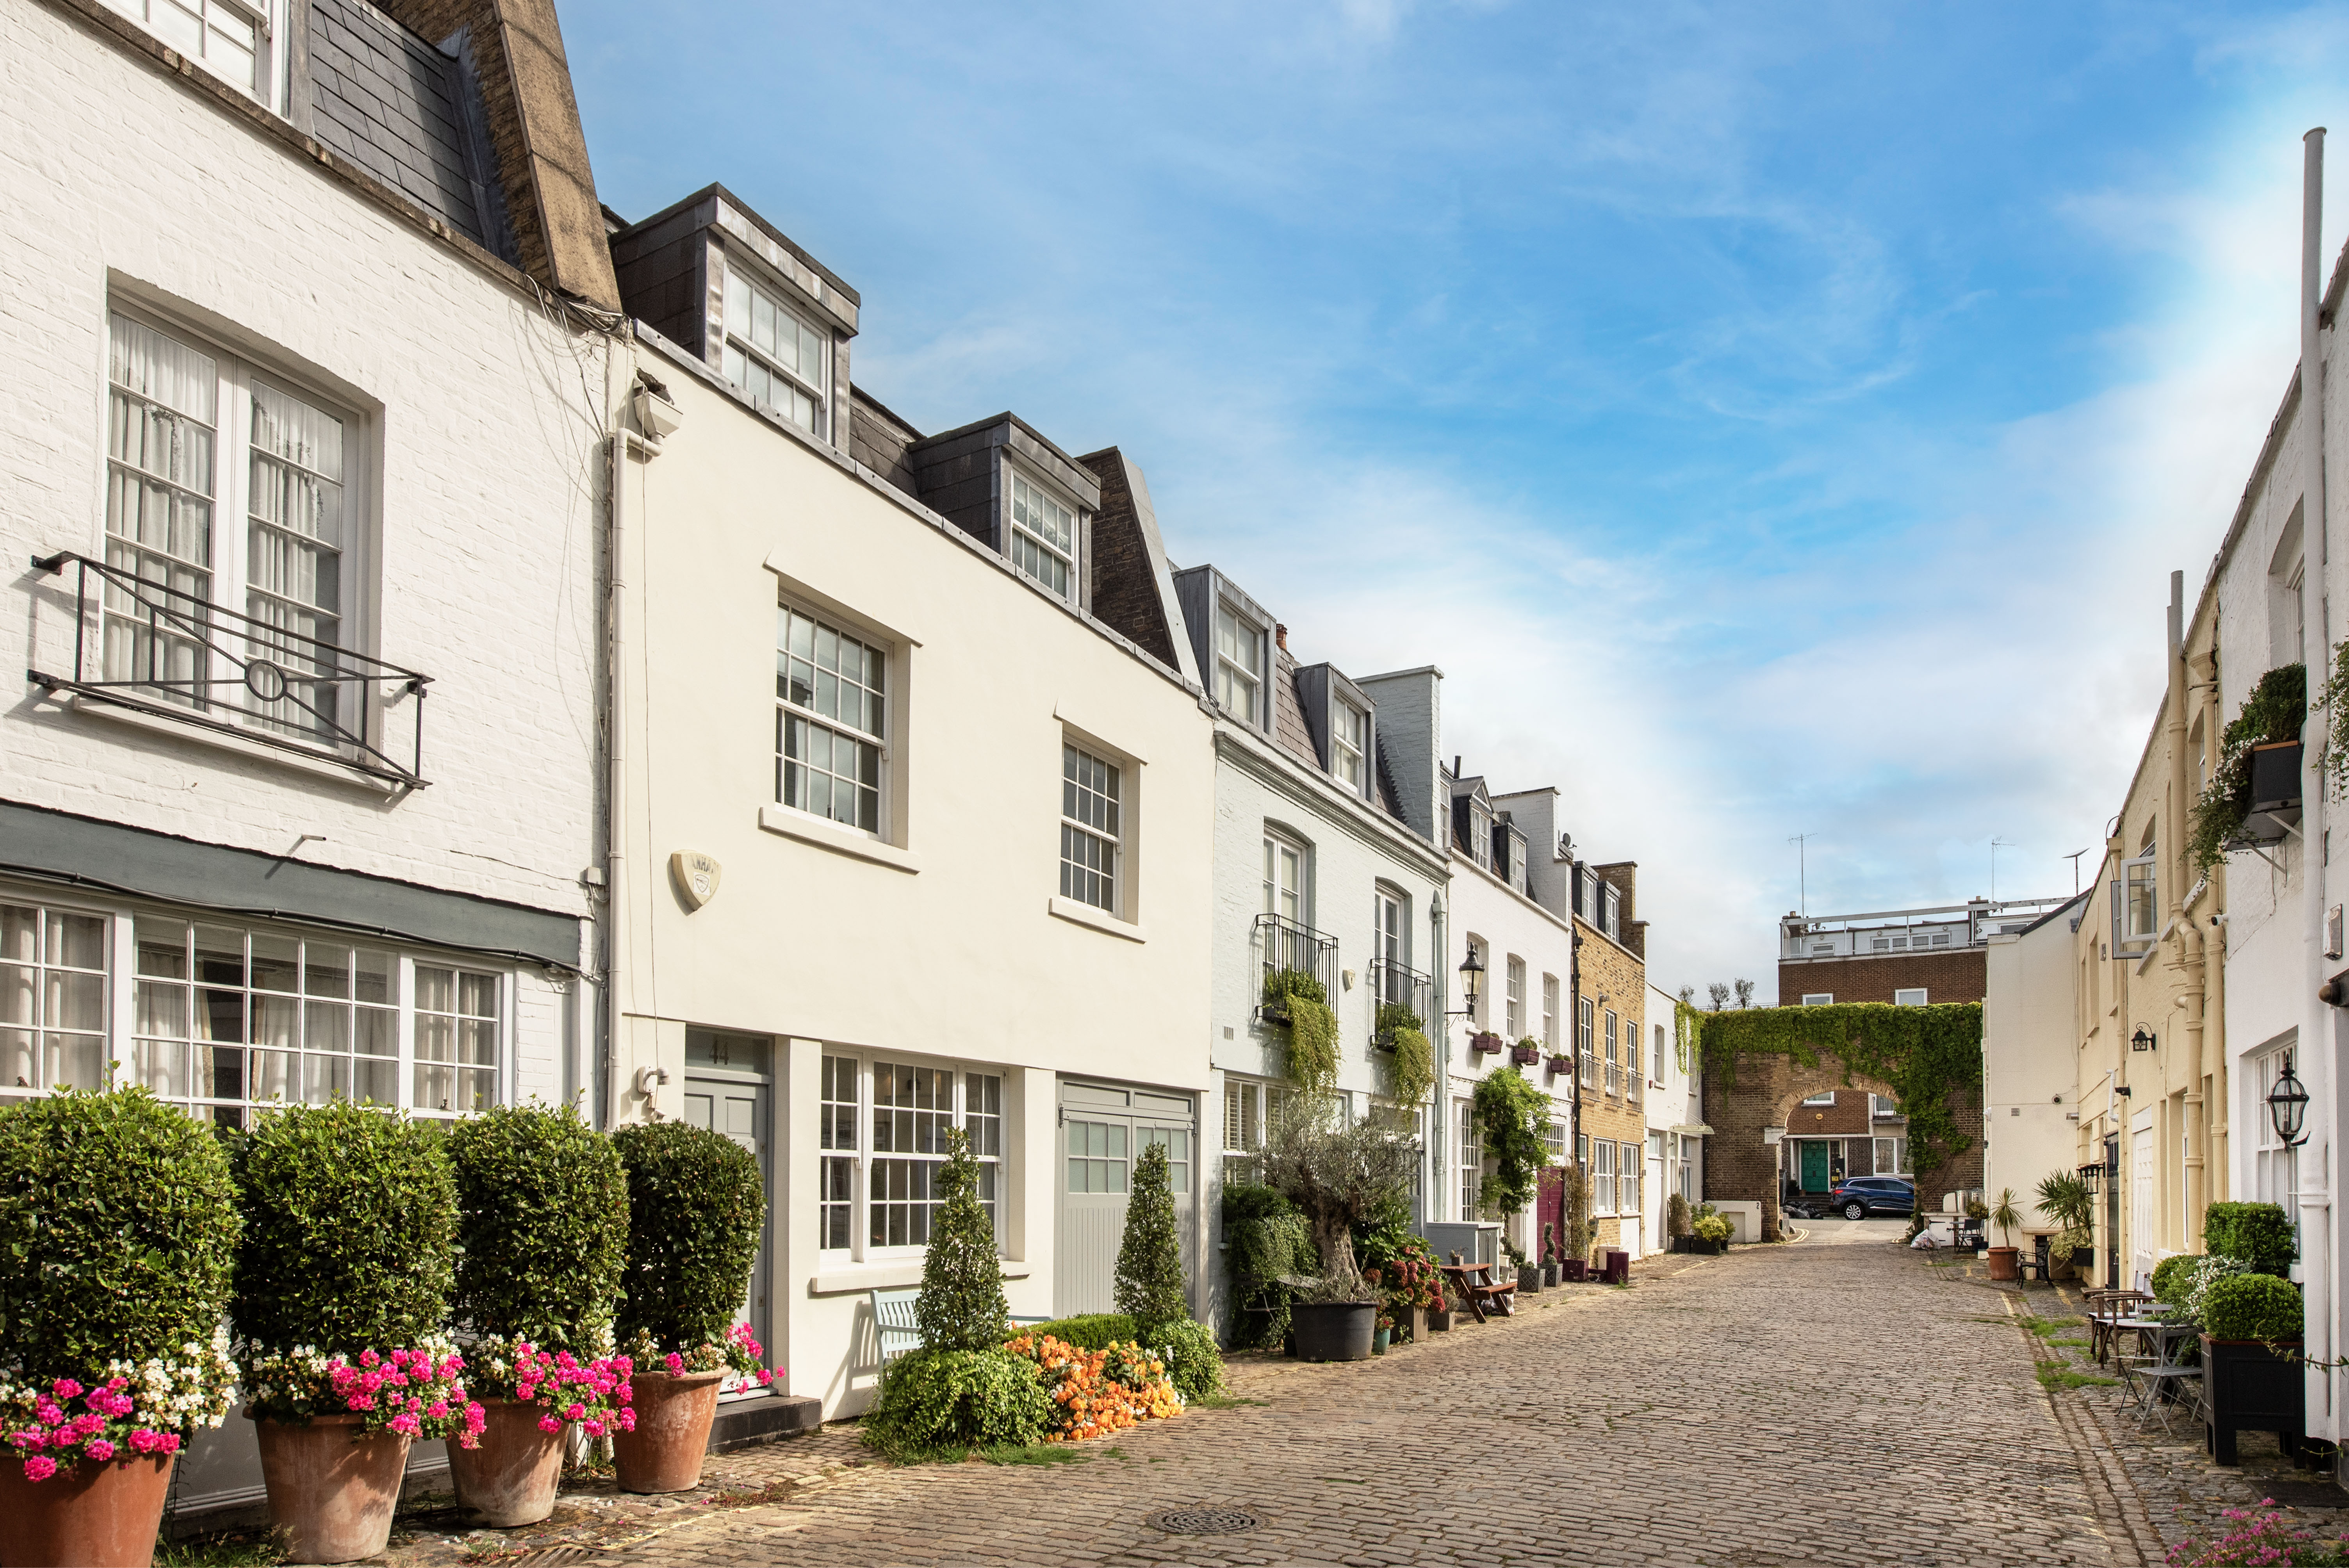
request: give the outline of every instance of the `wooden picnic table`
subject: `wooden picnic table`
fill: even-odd
[[[1478,1323],[1485,1321],[1485,1305],[1489,1303],[1499,1315],[1513,1315],[1516,1282],[1495,1283],[1491,1279],[1494,1264],[1464,1264],[1455,1253],[1454,1264],[1439,1266]]]

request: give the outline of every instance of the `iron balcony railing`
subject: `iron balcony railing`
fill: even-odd
[[[1599,1078],[1596,1056],[1592,1050],[1585,1048],[1578,1054],[1576,1083],[1578,1093],[1585,1098],[1595,1098],[1598,1090]]]
[[[1325,998],[1333,1005],[1339,994],[1336,968],[1338,940],[1281,915],[1268,913],[1255,917],[1254,936],[1259,946],[1266,996],[1265,1016],[1275,1022],[1286,1020],[1285,1007],[1270,999],[1269,985],[1275,975],[1286,970],[1302,971],[1319,983]]]
[[[1371,975],[1374,1008],[1381,1010],[1389,1006],[1402,1006],[1420,1021],[1418,1026],[1424,1032],[1432,1007],[1432,977],[1393,959],[1377,958],[1371,964]],[[1391,1030],[1380,1026],[1372,1035],[1372,1043],[1381,1048],[1392,1048]]]
[[[1619,1098],[1623,1091],[1623,1070],[1619,1063],[1610,1059],[1605,1065],[1605,1093],[1611,1098]]]
[[[296,754],[322,758],[406,789],[425,787],[420,770],[422,697],[430,677],[219,605],[114,565],[70,552],[33,559],[34,567],[55,576],[70,564],[76,570],[74,654],[70,676],[29,668],[27,679],[53,695],[60,691]],[[367,713],[381,693],[410,699],[404,762],[369,740]]]

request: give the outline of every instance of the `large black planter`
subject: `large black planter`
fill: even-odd
[[[2294,1453],[2304,1429],[2305,1370],[2297,1357],[2300,1341],[2213,1340],[2206,1335],[2199,1337],[2209,1418],[2206,1429],[2206,1447],[2216,1463],[2237,1464],[2236,1433],[2245,1430],[2275,1432],[2285,1453]]]
[[[1673,1239],[1672,1250],[1679,1253],[1705,1255],[1721,1255],[1726,1252],[1728,1243],[1722,1242],[1714,1242],[1692,1235]]]
[[[1371,1359],[1378,1304],[1371,1302],[1317,1304],[1299,1303],[1292,1306],[1292,1330],[1297,1358],[1316,1361],[1350,1361]]]

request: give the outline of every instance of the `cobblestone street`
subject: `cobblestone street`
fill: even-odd
[[[864,1463],[853,1426],[713,1460],[703,1492],[674,1501],[569,1493],[552,1525],[510,1542],[486,1532],[462,1548],[427,1518],[397,1559],[423,1565],[520,1551],[523,1561],[719,1564],[831,1560],[862,1564],[1981,1563],[2156,1564],[2184,1522],[2261,1496],[2258,1465],[2276,1466],[2272,1445],[2246,1440],[2249,1480],[2206,1465],[2195,1430],[2141,1439],[2116,1418],[2110,1388],[2043,1389],[2036,1357],[2065,1358],[2023,1326],[2065,1310],[2054,1292],[1991,1289],[1964,1263],[1934,1262],[1896,1244],[1901,1225],[1825,1221],[1802,1243],[1643,1264],[1630,1290],[1580,1286],[1541,1294],[1515,1319],[1464,1326],[1366,1366],[1319,1366],[1247,1357],[1234,1363],[1234,1393],[1253,1403],[1143,1427],[1065,1465],[886,1467]],[[1154,1511],[1199,1504],[1248,1510],[1264,1522],[1247,1533],[1205,1538],[1165,1535],[1144,1522]],[[570,1541],[598,1549],[539,1554]]]

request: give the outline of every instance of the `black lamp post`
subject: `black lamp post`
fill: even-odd
[[[2280,1074],[2267,1099],[2271,1123],[2280,1142],[2286,1148],[2297,1147],[2305,1142],[2304,1116],[2309,1096],[2292,1071],[2290,1053],[2285,1053]]]
[[[1482,980],[1486,969],[1476,950],[1472,944],[1465,960],[1459,967],[1463,994],[1466,1006],[1446,1016],[1473,1016],[1475,1010]]]

